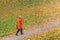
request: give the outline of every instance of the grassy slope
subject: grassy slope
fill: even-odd
[[[34,34],[34,36],[28,37],[24,39],[27,40],[60,40],[60,28],[57,28],[57,29],[50,31],[46,33],[40,34],[40,35],[38,34]]]
[[[43,21],[43,19],[47,18],[47,17],[50,17],[53,16],[52,19],[55,17],[56,18],[56,15],[53,14],[56,14],[56,12],[59,12],[59,9],[55,8],[55,5],[54,4],[55,4],[55,0],[46,0],[44,1],[44,0],[0,0],[0,37],[3,37],[3,36],[9,35],[9,34],[14,33],[16,31],[16,22],[19,15],[21,15],[23,19],[23,29],[27,29],[27,25],[30,25],[31,26],[35,24],[41,24],[42,22],[45,22],[45,21]],[[52,6],[53,4],[54,6]],[[56,11],[56,10],[58,10]],[[53,15],[54,15],[54,16]]]

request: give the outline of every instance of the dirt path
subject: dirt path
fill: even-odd
[[[34,34],[38,34],[49,31],[55,28],[56,28],[60,27],[60,21],[55,21],[53,22],[48,23],[50,24],[45,24],[41,25],[37,28],[32,28],[34,29],[24,31],[24,34],[22,35],[17,36],[13,35],[12,37],[6,37],[2,39],[5,40],[25,40],[22,38],[30,36]]]

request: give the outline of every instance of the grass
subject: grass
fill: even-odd
[[[39,34],[35,34],[32,36],[25,38],[25,40],[60,40],[60,28],[56,28],[58,29],[55,29],[46,33]]]
[[[59,9],[58,9],[54,7],[54,4],[55,4],[55,0],[52,0],[50,1],[50,0],[45,0],[45,1],[44,0],[22,0],[20,1],[20,0],[17,1],[17,0],[0,0],[0,37],[4,37],[4,36],[12,34],[16,32],[16,22],[17,22],[17,19],[20,14],[22,17],[23,18],[23,28],[24,30],[27,29],[27,25],[30,25],[30,27],[32,27],[32,25],[37,24],[40,25],[41,23],[44,23],[44,22],[46,23],[47,20],[44,20],[45,18],[49,18],[50,17],[51,20],[55,18],[58,16],[59,17],[58,15],[57,16],[53,14],[56,14],[56,11],[59,14],[60,13]],[[53,2],[53,6],[52,6],[51,2]],[[54,7],[54,8],[53,8]],[[54,16],[53,15],[54,15]]]

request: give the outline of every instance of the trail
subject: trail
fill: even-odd
[[[38,34],[49,31],[55,28],[60,28],[59,24],[60,26],[60,21],[53,21],[55,22],[51,22],[48,24],[43,24],[41,25],[37,28],[32,28],[34,29],[24,31],[24,34],[22,35],[17,36],[13,35],[12,37],[4,37],[3,40],[24,40],[24,37],[26,37],[30,36],[34,34]]]

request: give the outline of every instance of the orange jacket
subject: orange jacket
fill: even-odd
[[[22,28],[22,18],[18,18],[17,23],[17,28],[20,29]]]

